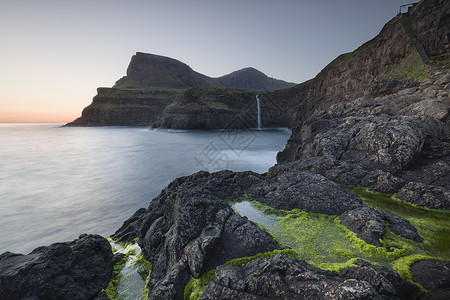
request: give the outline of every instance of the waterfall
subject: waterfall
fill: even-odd
[[[259,131],[261,128],[261,121],[260,104],[259,95],[256,95],[257,105],[257,119],[258,127],[257,127]]]

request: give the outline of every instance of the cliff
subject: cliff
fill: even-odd
[[[152,127],[157,127],[183,129],[231,129],[238,128],[242,129],[257,128],[257,104],[256,95],[260,99],[261,119],[262,127],[288,127],[286,108],[286,104],[282,100],[275,102],[265,93],[258,94],[252,91],[245,90],[218,88],[191,88],[182,93],[177,101],[167,107],[166,108],[156,122],[152,123]]]
[[[246,115],[245,122],[252,125],[256,122],[249,117],[249,110],[256,116],[256,104],[250,108],[250,103],[254,103],[256,94],[242,91],[269,91],[291,87],[295,84],[272,78],[253,68],[246,68],[218,78],[212,78],[194,71],[187,65],[175,59],[156,55],[137,52],[132,58],[127,70],[127,75],[117,81],[113,88],[98,88],[92,104],[83,109],[82,116],[65,126],[149,126],[173,128],[199,128],[208,129],[225,128],[232,122],[234,118]],[[278,126],[287,126],[285,111],[282,117],[270,118],[264,117],[265,125]],[[203,100],[199,100],[199,95],[186,90],[193,87],[197,87],[194,91],[202,90]],[[230,102],[233,102],[230,109]],[[244,92],[247,96],[243,97]]]
[[[449,68],[450,30],[449,17],[450,5],[448,1],[438,0],[436,1],[422,1],[414,6],[409,13],[398,15],[386,24],[376,37],[362,45],[353,52],[340,55],[323,69],[315,78],[285,91],[275,91],[270,95],[275,99],[284,99],[290,103],[290,111],[294,127],[310,116],[315,109],[323,109],[337,102],[352,100],[362,97],[376,97],[394,93],[401,89],[416,86],[426,79],[432,77],[435,71]]]
[[[180,91],[176,90],[162,89],[126,89],[104,88],[97,88],[97,94],[93,99],[92,103],[83,110],[82,115],[71,123],[66,124],[66,126],[147,126],[158,119],[165,107],[171,104],[177,98]]]

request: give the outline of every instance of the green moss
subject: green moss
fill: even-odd
[[[165,109],[167,109],[175,106],[179,103],[179,99],[174,100],[170,105],[169,103],[168,107],[167,105]]]
[[[273,257],[278,254],[282,254],[290,258],[299,258],[298,253],[298,252],[292,249],[285,249],[281,250],[275,250],[271,252],[261,253],[258,254],[254,256],[238,258],[229,261],[224,264],[227,265],[239,267],[240,267],[247,263],[259,258],[269,258]]]
[[[119,300],[119,294],[117,290],[117,288],[120,282],[121,276],[122,276],[120,272],[124,267],[130,255],[134,254],[130,252],[128,252],[120,262],[116,263],[113,267],[113,271],[111,277],[111,279],[107,286],[102,292],[104,291],[111,300]]]
[[[205,102],[208,107],[213,109],[226,110],[230,110],[230,109],[227,104],[226,104],[222,102],[207,101],[209,102]]]
[[[205,273],[199,278],[195,278],[191,276],[191,278],[187,285],[185,286],[184,293],[184,299],[187,300],[198,300],[201,295],[206,288],[210,281],[214,279],[215,275],[215,270],[211,270],[211,271]]]
[[[135,264],[137,268],[137,272],[138,272],[142,279],[142,280],[147,281],[151,272],[151,263],[144,258],[142,254],[138,254],[134,263]]]
[[[421,82],[430,77],[429,69],[425,63],[422,60],[417,52],[413,51],[411,54],[398,65],[388,72],[380,75],[379,77],[382,79],[392,80],[393,79],[403,79],[401,80],[407,79],[407,80],[411,79],[418,82]]]
[[[429,64],[435,69],[441,71],[445,71],[450,69],[450,53],[446,53],[441,55],[430,57],[429,60]]]
[[[291,211],[277,210],[255,201],[251,202],[252,207],[256,208],[266,218],[273,221],[265,223],[265,228],[281,245],[292,248],[289,256],[295,258],[302,259],[319,268],[335,271],[352,266],[357,259],[363,259],[373,264],[386,266],[399,272],[403,279],[412,281],[409,271],[409,266],[415,261],[427,258],[450,261],[450,255],[448,248],[450,241],[450,211],[433,210],[415,206],[397,199],[392,195],[381,194],[372,192],[360,187],[345,187],[361,196],[366,205],[378,207],[404,217],[414,226],[418,229],[419,234],[425,239],[424,243],[420,243],[395,235],[386,224],[385,234],[380,241],[383,246],[377,247],[367,243],[357,237],[357,235],[341,224],[339,217],[306,212],[296,209]],[[250,257],[241,258],[228,262],[227,264],[239,266],[259,257],[269,257],[275,253],[265,253]],[[249,197],[245,195],[240,198],[230,202],[235,210],[239,201],[250,201]]]
[[[424,243],[417,243],[413,244],[414,250],[421,254],[444,258],[450,260],[450,253],[448,245],[450,245],[450,211],[444,210],[431,209],[415,205],[405,201],[395,198],[395,195],[378,193],[370,191],[368,189],[356,186],[350,187],[345,185],[344,187],[360,196],[365,204],[369,206],[377,207],[383,210],[389,211],[406,219],[417,229],[419,235],[424,239]],[[410,242],[408,240],[403,242]]]

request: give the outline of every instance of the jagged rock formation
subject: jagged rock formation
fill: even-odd
[[[323,70],[312,80],[294,88],[299,96],[298,110],[292,113],[295,124],[292,135],[285,148],[277,157],[278,162],[287,162],[299,169],[313,171],[342,184],[358,184],[381,192],[392,193],[399,192],[397,198],[433,208],[450,208],[450,179],[450,152],[449,89],[450,75],[449,71],[435,71],[421,60],[419,53],[423,50],[430,61],[439,56],[443,67],[449,64],[447,51],[449,26],[448,12],[450,8],[448,1],[432,0],[418,3],[406,14],[399,15],[387,24],[377,37],[362,46],[352,53],[340,56]]]
[[[71,242],[61,243],[56,243],[46,247],[40,247],[25,255],[6,252],[0,255],[0,299],[52,299],[56,300],[63,299],[77,299],[81,300],[94,298],[108,284],[112,271],[112,260],[113,256],[109,242],[101,236],[95,235],[81,235],[78,239]]]
[[[390,297],[398,297],[402,299],[413,298],[418,288],[412,284],[403,282],[397,273],[383,267],[375,267],[363,261],[359,261],[360,267],[347,268],[340,277],[336,272],[325,271],[314,267],[303,261],[288,258],[280,254],[272,258],[260,258],[248,263],[241,267],[221,266],[217,267],[214,281],[209,284],[200,299],[314,299],[393,299]]]
[[[206,172],[201,172],[175,180],[156,198],[151,202],[148,208],[137,211],[113,236],[124,242],[130,241],[137,237],[146,257],[152,264],[152,271],[149,283],[150,299],[161,299],[166,298],[179,299],[190,276],[198,277],[205,272],[235,258],[250,256],[281,248],[273,238],[255,224],[240,216],[235,214],[225,200],[237,198],[245,194],[252,199],[256,199],[273,207],[287,210],[299,208],[309,212],[317,212],[333,215],[342,212],[347,214],[355,209],[367,209],[358,197],[322,176],[308,172],[286,172],[277,168],[263,175],[251,172],[239,172],[223,171],[211,174]],[[407,238],[422,241],[415,230],[407,220],[387,212],[376,211],[382,215],[375,228],[349,228],[365,239],[366,234],[382,237],[387,220],[393,231]],[[333,278],[323,277],[324,281],[333,282]],[[375,231],[379,227],[383,227],[382,232]],[[378,239],[367,242],[379,243]],[[337,285],[331,284],[330,288],[337,288]],[[371,290],[371,286],[367,284],[366,289]],[[276,289],[282,288],[276,284]]]
[[[113,88],[144,88],[149,87],[168,88],[183,89],[193,87],[215,87],[239,89],[243,89],[255,91],[268,91],[289,88],[296,84],[268,77],[263,73],[253,68],[245,68],[217,78],[212,78],[194,71],[187,65],[177,60],[167,57],[138,52],[132,58],[127,70],[127,75],[118,80]]]
[[[149,283],[150,291],[150,299],[178,299],[182,298],[184,287],[189,280],[190,275],[197,277],[206,271],[235,258],[254,255],[279,248],[278,244],[269,234],[247,219],[235,214],[224,199],[242,196],[246,186],[259,179],[260,175],[252,172],[236,173],[229,171],[223,171],[212,175],[206,172],[200,172],[193,175],[177,179],[164,189],[160,195],[152,201],[146,210],[140,210],[113,235],[123,241],[128,241],[138,237],[145,256],[152,263],[152,271]]]

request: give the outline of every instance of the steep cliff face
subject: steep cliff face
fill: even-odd
[[[156,122],[151,125],[157,127],[183,129],[233,129],[238,128],[242,129],[257,128],[257,94],[260,101],[260,112],[261,127],[286,127],[288,124],[286,110],[286,103],[282,102],[273,102],[271,98],[265,93],[259,95],[255,92],[244,90],[217,88],[191,88],[182,93],[176,102],[166,108]]]
[[[448,35],[450,31],[449,20],[449,2],[441,0],[422,1],[414,6],[409,13],[398,15],[385,25],[378,35],[351,53],[341,55],[324,68],[316,77],[311,80],[284,91],[275,91],[270,94],[273,99],[282,99],[289,103],[289,119],[291,126],[294,130],[292,139],[293,143],[297,143],[295,136],[300,134],[302,123],[311,118],[315,110],[325,109],[338,102],[351,101],[361,97],[379,97],[395,93],[405,88],[416,87],[425,80],[432,77],[437,70],[445,70],[449,65],[449,46]],[[288,148],[292,142],[288,142]]]
[[[97,88],[97,95],[93,98],[93,102],[83,110],[82,116],[65,126],[147,126],[156,120],[161,114],[165,107],[174,101],[180,92],[176,90],[150,89],[125,90],[110,88]]]
[[[352,100],[362,97],[376,97],[394,93],[408,87],[418,86],[420,82],[432,76],[438,66],[439,71],[443,66],[448,68],[449,52],[450,16],[449,18],[450,5],[448,1],[440,0],[433,0],[429,1],[422,1],[414,6],[409,13],[398,15],[385,25],[377,36],[350,53],[342,54],[323,69],[316,77],[309,81],[298,85],[286,91],[274,91],[271,96],[277,99],[283,98],[290,103],[291,124],[294,128],[313,113],[314,109],[322,109],[331,105],[336,102]]]

